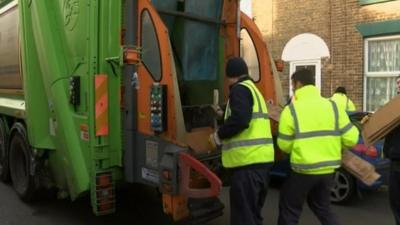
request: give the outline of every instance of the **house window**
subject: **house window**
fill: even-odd
[[[396,36],[391,36],[376,38],[371,38],[365,39],[365,87],[366,87],[364,95],[365,100],[364,109],[368,111],[374,111],[386,103],[396,95],[396,77],[400,72],[400,35]]]

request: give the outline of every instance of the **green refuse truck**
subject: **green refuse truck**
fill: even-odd
[[[24,201],[39,200],[38,190],[56,189],[59,197],[74,200],[85,194],[90,194],[93,211],[97,216],[115,212],[116,199],[115,187],[120,183],[138,183],[157,188],[161,194],[164,212],[177,221],[187,220],[194,224],[201,224],[222,214],[223,206],[218,198],[222,185],[222,173],[219,152],[210,151],[207,141],[208,135],[216,129],[217,123],[213,106],[225,104],[228,94],[227,83],[224,78],[224,66],[228,58],[241,55],[248,61],[253,78],[269,103],[276,103],[277,97],[271,61],[261,34],[252,20],[240,12],[239,1],[230,0],[0,0],[0,179],[11,183],[17,194]]]

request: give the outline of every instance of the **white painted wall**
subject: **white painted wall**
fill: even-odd
[[[240,5],[241,11],[242,11],[247,14],[251,19],[252,17],[252,0],[240,0]]]
[[[328,47],[322,38],[314,34],[308,33],[304,33],[294,37],[286,44],[282,53],[282,60],[287,61],[307,60],[314,59],[320,59],[323,57],[330,57],[330,55]]]

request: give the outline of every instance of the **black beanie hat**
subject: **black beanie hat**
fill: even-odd
[[[315,83],[314,77],[310,70],[306,69],[300,69],[302,70],[298,70],[292,74],[291,78],[293,81],[297,81],[303,84],[304,85],[314,85]]]
[[[237,57],[229,59],[226,65],[226,76],[229,77],[238,77],[242,75],[247,75],[248,73],[248,68],[246,63],[243,59],[239,57]]]
[[[338,93],[347,94],[345,87],[341,86],[339,87],[337,87],[336,91],[335,89],[335,93]]]

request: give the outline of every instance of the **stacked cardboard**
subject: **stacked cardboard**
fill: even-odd
[[[365,146],[371,146],[376,142],[382,139],[391,131],[395,128],[400,125],[400,96],[397,96],[390,101],[374,113],[366,122],[363,127],[362,134],[364,140]]]
[[[370,186],[371,185],[377,180],[381,177],[379,174],[375,172],[375,168],[373,165],[359,157],[350,151],[347,150],[343,152],[342,159],[342,164],[345,169],[350,173],[360,180],[364,183]]]

